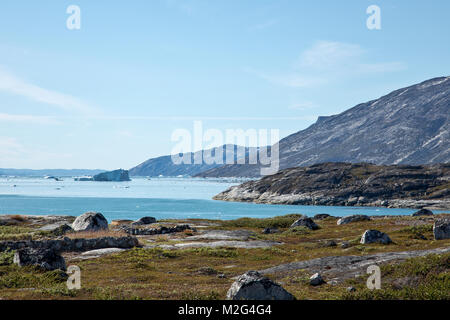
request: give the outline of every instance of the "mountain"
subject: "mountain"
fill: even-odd
[[[99,173],[106,171],[99,169],[44,169],[40,170],[26,169],[0,169],[0,175],[11,176],[54,176],[63,177],[84,176],[84,175],[88,176],[92,176]]]
[[[450,209],[450,164],[422,165],[423,166],[397,165],[381,166],[370,164],[332,163],[322,163],[307,167],[296,167],[283,170],[274,175],[264,177],[259,180],[246,182],[238,186],[234,186],[214,197],[215,200],[298,205],[336,206],[379,206],[392,207]]]
[[[280,169],[330,162],[347,162],[356,163],[365,162],[377,164],[422,164],[443,163],[450,162],[450,77],[439,77],[406,88],[400,89],[378,99],[360,104],[340,114],[326,117],[319,117],[316,123],[305,129],[280,140],[279,144],[280,158]],[[197,175],[203,177],[226,177],[230,176],[245,177],[260,177],[260,165],[246,165],[227,165],[213,168]]]
[[[226,163],[226,159],[233,159],[233,163],[236,163],[237,159],[237,150],[238,146],[234,145],[223,145],[223,146],[206,150],[202,150],[194,153],[189,153],[181,154],[180,156],[189,160],[190,164],[183,164],[185,163],[175,164],[172,159],[172,156],[168,155],[150,159],[129,170],[129,174],[132,176],[157,176],[161,175],[166,176],[175,176],[182,175],[193,176],[207,170],[221,166]],[[195,164],[195,159],[205,159],[216,156],[216,154],[221,161],[216,161],[220,164],[215,163],[209,164],[202,160],[200,164]],[[245,148],[245,158],[247,159],[249,152],[253,148]],[[223,157],[220,157],[220,152],[222,152]]]

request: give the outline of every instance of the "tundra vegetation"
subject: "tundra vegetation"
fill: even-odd
[[[158,226],[165,225],[189,224],[191,229],[171,234],[138,236],[140,247],[90,258],[84,256],[79,252],[63,252],[67,265],[78,265],[81,270],[81,290],[68,290],[66,285],[67,275],[59,270],[44,271],[32,266],[19,267],[13,263],[14,252],[10,250],[0,252],[0,299],[185,299],[194,300],[225,299],[228,290],[236,277],[250,270],[262,270],[283,264],[333,256],[362,256],[379,253],[425,250],[450,247],[450,239],[434,240],[432,225],[436,219],[450,218],[449,214],[416,217],[404,216],[371,217],[370,221],[360,221],[337,226],[337,217],[331,217],[314,221],[320,228],[313,231],[305,227],[290,227],[302,215],[290,214],[285,216],[263,219],[244,218],[230,221],[191,219],[158,221]],[[358,277],[335,276],[332,280],[330,275],[322,274],[326,283],[319,286],[311,286],[309,282],[312,275],[322,270],[300,269],[264,274],[270,279],[280,284],[298,299],[450,299],[450,252],[441,253],[381,264],[382,290],[368,290],[366,286],[367,274],[362,269]],[[35,239],[52,239],[64,237],[48,231],[39,230],[45,222],[25,217],[10,216],[7,223],[0,225],[0,240]],[[360,244],[361,235],[367,230],[378,230],[389,235],[393,243],[386,245],[378,243]],[[219,239],[202,237],[209,232],[227,232],[228,237],[218,246],[208,246]],[[101,230],[96,236],[123,236],[123,232],[110,225],[109,230]],[[231,245],[239,241],[245,243],[259,242],[272,244],[265,247],[248,248]],[[94,237],[95,233],[88,232],[70,233],[63,236],[72,238]],[[262,233],[265,228],[272,228],[274,232]],[[234,233],[239,239],[232,240]],[[240,239],[242,234],[248,236]]]

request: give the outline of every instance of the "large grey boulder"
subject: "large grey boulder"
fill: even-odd
[[[311,218],[306,217],[302,217],[296,221],[291,225],[291,228],[301,226],[306,227],[312,230],[316,230],[320,228],[319,227]]]
[[[132,225],[145,225],[152,224],[157,222],[156,218],[152,217],[143,217],[132,223]]]
[[[362,244],[379,243],[384,244],[388,244],[392,243],[392,241],[389,236],[385,233],[381,232],[377,230],[366,230],[362,236],[360,242]]]
[[[426,209],[422,209],[412,214],[412,216],[432,216],[433,214],[434,213],[430,210]]]
[[[88,212],[76,218],[72,225],[72,229],[75,231],[95,231],[104,230],[108,229],[108,223],[105,217],[100,213]]]
[[[232,285],[228,291],[227,296],[227,300],[295,300],[294,296],[279,285],[275,283],[271,280],[263,276],[256,271],[249,271],[238,278]]]
[[[59,269],[65,272],[66,268],[66,264],[64,258],[57,252],[55,250],[43,248],[24,248],[16,251],[13,260],[14,263],[21,267],[26,266],[36,266],[45,270],[54,270]]]
[[[363,221],[369,221],[370,219],[370,217],[366,215],[351,215],[349,216],[348,216],[341,218],[337,221],[337,225],[341,225],[350,223],[354,222]]]
[[[436,221],[435,222],[433,226],[433,231],[435,240],[439,240],[450,239],[450,219],[440,219]]]

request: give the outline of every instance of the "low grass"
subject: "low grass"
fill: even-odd
[[[13,263],[13,259],[14,257],[15,251],[11,250],[6,250],[8,251],[0,252],[0,266],[9,265],[10,265]]]
[[[407,234],[409,238],[414,239],[423,240],[432,239],[433,237],[433,225],[429,224],[431,225],[422,225],[409,227],[396,231],[399,233]]]
[[[159,248],[138,248],[88,260],[76,260],[66,259],[67,265],[75,264],[81,268],[82,289],[77,291],[67,291],[64,279],[52,273],[47,273],[31,268],[21,268],[11,265],[0,266],[0,297],[8,299],[196,299],[224,299],[235,277],[250,270],[260,270],[282,264],[330,256],[349,255],[362,255],[385,252],[431,249],[450,246],[450,240],[434,241],[429,225],[411,227],[418,222],[416,218],[400,217],[377,219],[338,226],[334,218],[316,221],[321,228],[313,231],[302,228],[288,228],[300,215],[290,215],[269,219],[241,219],[234,221],[214,221],[208,228],[234,230],[244,229],[254,231],[259,240],[279,241],[283,244],[267,248],[252,249],[234,248],[190,248],[175,250]],[[420,263],[416,261],[411,264],[390,265],[382,267],[382,290],[375,292],[364,289],[367,276],[337,285],[328,284],[317,287],[310,287],[308,281],[314,270],[297,270],[284,274],[274,274],[268,276],[280,284],[299,299],[336,299],[427,298],[443,298],[445,287],[449,292],[448,275],[449,267],[448,260],[426,258]],[[359,240],[363,232],[369,229],[376,229],[389,234],[394,243],[388,246],[379,244],[361,245]],[[184,232],[161,238],[162,242],[151,242],[158,245],[176,241],[185,236]],[[261,234],[262,228],[277,227],[280,232],[273,234]],[[408,285],[400,288],[394,281],[408,277],[414,280],[406,281]],[[334,240],[338,245],[334,247],[323,246],[327,240]],[[352,245],[344,250],[340,245],[341,241],[350,241]],[[358,290],[354,293],[348,293],[345,288],[351,284]],[[411,238],[417,232],[426,236],[427,240]],[[82,237],[100,237],[99,233],[84,235],[77,233]],[[4,260],[11,261],[11,253]],[[152,236],[143,239],[156,239]]]
[[[360,278],[355,280],[349,281],[348,284],[357,288],[355,292],[348,292],[341,295],[340,298],[351,300],[450,300],[450,254],[442,255],[430,255],[426,257],[413,258],[399,264],[390,264],[381,266],[382,289],[378,290],[370,290],[365,287],[365,279]]]
[[[288,228],[297,220],[303,216],[300,214],[288,214],[290,215],[281,216],[277,217],[260,219],[256,218],[241,218],[236,220],[226,221],[222,221],[221,224],[222,227],[247,228]]]
[[[13,226],[3,225],[5,226],[0,226],[0,241],[5,241],[10,240],[14,241],[23,240],[29,240],[31,239],[34,232],[33,228],[18,226]]]

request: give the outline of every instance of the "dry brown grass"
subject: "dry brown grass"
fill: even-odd
[[[29,219],[27,217],[20,215],[12,215],[9,217],[13,220],[20,222],[25,222]]]
[[[77,239],[81,238],[90,239],[106,237],[124,237],[128,235],[123,231],[119,230],[101,230],[99,231],[90,231],[76,232],[68,233],[66,236],[72,239]]]

